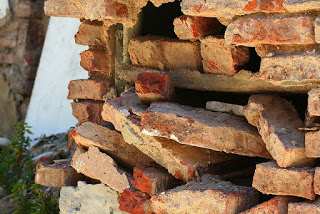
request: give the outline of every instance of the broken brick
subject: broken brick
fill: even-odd
[[[100,125],[104,123],[104,122],[101,116],[102,106],[103,105],[99,103],[83,102],[73,102],[72,104],[71,102],[72,109],[72,113],[75,118],[81,123],[85,121],[92,122]]]
[[[120,203],[119,209],[128,213],[137,214],[149,214],[153,213],[150,206],[150,196],[145,193],[132,189],[127,189],[123,191],[119,200],[119,205]]]
[[[103,51],[96,51],[86,50],[88,51],[84,51],[80,54],[81,58],[80,64],[82,68],[88,71],[92,71],[109,72],[110,76],[111,74],[112,68],[114,67],[114,63],[112,60],[113,57],[110,56]]]
[[[314,188],[315,194],[320,195],[320,167],[316,167],[315,169],[314,180]]]
[[[320,116],[320,88],[316,88],[311,90],[308,92],[308,108],[307,106],[308,115],[311,117]]]
[[[320,214],[320,199],[318,199],[314,201],[308,201],[297,203],[289,203],[288,208],[288,213],[291,214]]]
[[[319,158],[320,156],[320,132],[318,129],[317,131],[313,131],[307,132],[305,134],[305,148],[306,156],[308,157],[315,158]]]

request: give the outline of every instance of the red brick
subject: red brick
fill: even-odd
[[[246,47],[226,46],[224,38],[220,38],[209,36],[201,40],[201,54],[203,59],[202,61],[203,65],[203,69],[205,73],[221,74],[225,74],[232,75],[239,71],[249,60],[249,49]]]
[[[168,101],[172,99],[174,94],[174,88],[173,84],[169,75],[165,73],[142,73],[138,74],[137,79],[135,83],[136,92],[142,102],[143,103],[148,104],[152,102],[161,101]]]
[[[289,203],[288,208],[288,213],[291,214],[320,214],[320,199],[318,198],[317,200],[313,201],[308,201],[297,203]]]
[[[84,180],[85,176],[76,172],[70,165],[70,161],[69,163],[61,164],[55,164],[43,165],[39,163],[36,168],[35,183],[45,186],[55,187],[72,186],[76,186],[78,181]]]
[[[81,58],[81,62],[80,63],[81,67],[88,71],[94,71],[109,72],[111,76],[111,69],[113,68],[114,62],[112,61],[112,57],[104,52],[105,51],[94,51],[88,50],[86,51],[85,51],[80,54]]]
[[[126,212],[134,214],[151,214],[152,212],[150,205],[150,197],[148,194],[132,189],[128,189],[124,190],[119,200],[119,205],[120,203],[119,209]]]
[[[286,10],[284,6],[283,7],[283,2],[286,0],[261,0],[261,4],[260,9],[262,12],[286,12]]]
[[[174,29],[175,33],[179,39],[195,41],[202,37],[210,34],[212,35],[220,33],[223,29],[223,26],[217,19],[213,18],[202,17],[188,16],[184,15],[177,18],[173,21]]]
[[[303,45],[315,43],[314,38],[314,18],[309,16],[305,16],[285,17],[277,15],[265,17],[266,16],[241,17],[233,21],[227,28],[225,35],[226,42],[229,44],[234,44],[248,46],[255,46],[261,44],[283,45],[288,44],[299,44]]]
[[[73,102],[75,103],[71,103],[72,107],[72,113],[74,117],[78,119],[79,123],[81,123],[85,121],[92,122],[100,125],[103,124],[103,120],[101,116],[102,106],[102,104],[86,102]]]
[[[83,79],[83,80],[71,80],[68,86],[69,92],[67,99],[83,99],[98,100],[103,101],[103,96],[108,92],[109,88],[110,85],[108,81],[90,80]]]

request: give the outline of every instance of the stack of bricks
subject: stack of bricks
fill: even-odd
[[[318,35],[317,15],[320,5],[313,1],[298,2],[289,0],[279,1],[255,0],[249,1],[181,0],[181,10],[184,15],[176,17],[172,22],[177,38],[171,38],[155,35],[140,35],[133,33],[140,23],[137,14],[147,4],[147,0],[133,1],[115,0],[109,1],[49,0],[44,4],[47,15],[77,17],[83,20],[75,39],[76,43],[90,46],[88,50],[81,53],[81,66],[89,72],[89,80],[75,80],[70,82],[68,99],[73,99],[73,114],[79,121],[78,126],[71,131],[69,148],[76,149],[69,166],[78,172],[56,174],[61,180],[59,186],[67,185],[66,179],[74,178],[72,185],[81,179],[77,173],[83,174],[92,184],[78,183],[78,188],[62,187],[59,207],[62,213],[71,213],[77,211],[84,213],[91,211],[106,213],[313,213],[320,212],[320,204],[316,199],[320,191],[320,168],[315,166],[316,158],[320,157],[319,138],[320,94],[319,90],[317,40]],[[249,92],[253,94],[245,106],[216,102],[207,103],[207,109],[181,105],[175,95],[176,88],[231,92]],[[306,122],[302,120],[294,105],[284,98],[272,92],[296,92],[305,93],[309,92]],[[262,58],[259,73],[241,70],[252,62],[253,48]],[[152,0],[155,7],[173,0]],[[120,95],[126,83],[136,91],[127,90]],[[39,176],[38,183],[46,184],[46,176]],[[51,166],[42,166],[37,169],[37,174]],[[131,62],[122,59],[129,54]],[[72,196],[81,202],[72,203]],[[114,93],[117,87],[119,97]]]

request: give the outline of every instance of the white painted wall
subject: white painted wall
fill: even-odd
[[[48,136],[49,135],[67,131],[70,127],[75,125],[78,121],[72,116],[71,101],[67,100],[68,90],[67,86],[70,80],[79,79],[88,79],[88,73],[80,67],[80,52],[87,49],[87,46],[76,45],[74,41],[74,36],[78,30],[80,23],[79,19],[69,18],[61,18],[51,17],[49,24],[42,54],[40,61],[30,103],[25,121],[32,126],[33,134],[31,138],[39,137],[44,134]]]
[[[9,9],[9,4],[8,0],[0,0],[0,19],[4,18],[8,15]]]

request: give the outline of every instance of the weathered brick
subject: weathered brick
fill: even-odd
[[[177,180],[171,175],[165,169],[160,166],[156,164],[144,164],[138,166],[134,168],[133,174],[133,178],[131,181],[132,185],[137,189],[142,192],[144,192],[150,195],[153,195],[157,193],[163,192],[171,188],[172,188],[178,184]]]
[[[141,119],[142,133],[151,136],[165,137],[176,141],[182,144],[190,145],[220,151],[248,156],[271,157],[266,148],[259,134],[254,127],[250,126],[244,118],[237,117],[237,116],[224,113],[207,111],[203,109],[190,107],[172,103],[152,103],[150,107],[141,114]]]
[[[202,37],[210,34],[213,35],[223,32],[223,26],[217,19],[213,18],[190,16],[189,16],[184,15],[176,18],[175,19],[173,23],[174,27],[174,31],[178,38],[184,40],[196,41]]]
[[[315,194],[313,186],[314,178],[314,169],[308,168],[294,168],[296,167],[285,169],[280,167],[274,162],[268,162],[266,163],[257,164],[253,180],[252,186],[262,193],[267,194],[279,195],[296,196],[306,198],[311,200],[315,200]]]
[[[320,199],[318,199],[314,201],[309,201],[297,203],[289,203],[288,208],[288,214],[320,214]]]
[[[142,103],[149,104],[153,102],[162,101],[168,101],[172,99],[174,94],[174,88],[173,84],[169,75],[165,73],[142,73],[137,76],[137,79],[135,83],[136,92],[142,102]]]
[[[315,41],[318,43],[320,43],[320,16],[318,16],[315,21]]]
[[[203,65],[203,69],[205,73],[221,74],[225,74],[232,75],[239,71],[249,60],[249,49],[246,47],[226,46],[224,38],[212,37],[214,36],[209,36],[201,40],[201,54],[203,59],[202,61]]]
[[[239,213],[242,214],[266,214],[270,213],[278,214],[287,213],[288,209],[288,206],[289,202],[293,202],[297,201],[296,199],[292,197],[282,196],[277,196],[267,201],[257,205],[254,207],[244,212]]]
[[[38,164],[36,168],[35,181],[35,183],[45,186],[55,187],[72,186],[76,186],[78,181],[83,180],[85,180],[85,176],[76,172],[70,165],[70,161],[69,163],[61,164],[54,164],[44,165],[41,163]]]
[[[308,115],[312,117],[316,116],[320,116],[320,88],[316,88],[311,90],[308,92],[308,108],[307,106]]]
[[[316,52],[311,53],[307,52],[308,53],[303,53],[283,55],[279,55],[268,57],[263,57],[261,61],[260,72],[259,77],[264,80],[271,81],[276,83],[282,81],[293,81],[312,80],[316,80],[320,78],[320,75],[318,71],[320,68],[320,54]]]
[[[109,72],[110,76],[114,66],[113,57],[112,57],[104,52],[105,51],[96,51],[86,50],[88,51],[84,51],[80,54],[81,58],[80,64],[82,68],[88,71],[92,71]]]
[[[320,131],[312,131],[310,132],[306,132],[305,135],[305,139],[306,155],[307,157],[316,158],[320,157]]]
[[[110,88],[110,84],[108,81],[96,80],[90,80],[84,79],[80,80],[71,80],[68,86],[69,92],[67,99],[83,99],[98,100],[103,101],[103,96],[107,93]]]
[[[81,173],[91,178],[98,180],[107,185],[111,188],[116,191],[121,192],[125,189],[130,188],[130,184],[131,176],[123,170],[119,168],[117,164],[111,157],[104,153],[100,152],[98,148],[94,146],[90,146],[87,152],[79,147],[78,147],[72,158],[71,165],[78,173]]]
[[[223,181],[211,175],[206,175],[201,177],[201,182],[192,181],[184,185],[151,197],[151,204],[152,210],[156,213],[199,213],[206,214],[213,213],[217,214],[228,213],[238,213],[256,205],[259,199],[259,193],[251,187],[237,186],[232,184],[231,182]]]
[[[244,116],[244,106],[233,104],[226,103],[217,101],[208,101],[206,104],[206,109],[212,111],[222,112],[229,113],[239,116]]]
[[[5,48],[14,48],[16,46],[17,42],[17,37],[15,36],[1,36],[0,39],[0,49]]]
[[[89,122],[86,122],[76,127],[72,133],[73,137],[77,143],[77,144],[87,148],[93,145],[105,152],[109,155],[120,164],[127,166],[132,168],[142,163],[150,162],[154,161],[139,150],[135,146],[129,145],[124,141],[121,135],[117,131],[111,130],[105,127],[94,124]]]
[[[283,4],[285,0],[259,0],[261,1],[260,10],[262,12],[286,12],[286,9]]]
[[[184,69],[197,70],[202,70],[201,56],[200,51],[200,43],[198,42],[183,41],[176,39],[169,38],[157,36],[140,36],[130,41],[128,49],[132,63],[133,65],[137,65],[155,68],[162,70],[172,70],[186,68]]]
[[[256,126],[266,145],[266,147],[272,156],[277,162],[280,167],[304,166],[313,164],[313,159],[307,157],[305,151],[305,142],[304,133],[297,128],[304,126],[303,123],[296,110],[293,105],[286,100],[276,95],[265,95],[261,94],[259,95],[252,95],[249,100],[248,104],[245,109],[245,116],[250,124]]]
[[[87,121],[95,123],[100,125],[104,123],[104,122],[101,116],[102,107],[103,105],[98,103],[82,102],[73,102],[72,104],[71,102],[72,109],[72,113],[75,118],[81,123],[85,121]]]
[[[119,205],[120,203],[119,209],[128,213],[139,214],[149,214],[153,213],[151,209],[150,202],[150,196],[145,193],[132,189],[127,189],[123,191],[119,200]]]
[[[283,6],[286,8],[287,12],[294,13],[295,13],[306,11],[319,11],[320,7],[320,3],[317,1],[303,1],[287,0],[283,0]]]
[[[314,188],[315,194],[320,195],[320,167],[316,167],[315,169],[314,180]]]
[[[71,127],[68,131],[68,140],[67,149],[71,151],[75,151],[78,146],[74,139],[73,138],[72,133],[74,129],[74,127]]]
[[[18,60],[16,56],[12,53],[0,53],[0,64],[13,64],[17,63]]]
[[[239,45],[250,46],[254,47],[260,44],[269,44],[276,45],[295,44],[306,45],[315,43],[314,38],[314,18],[309,16],[303,16],[285,17],[277,15],[271,16],[266,16],[258,15],[260,16],[248,17],[241,17],[233,21],[227,28],[225,35],[226,43]]]

